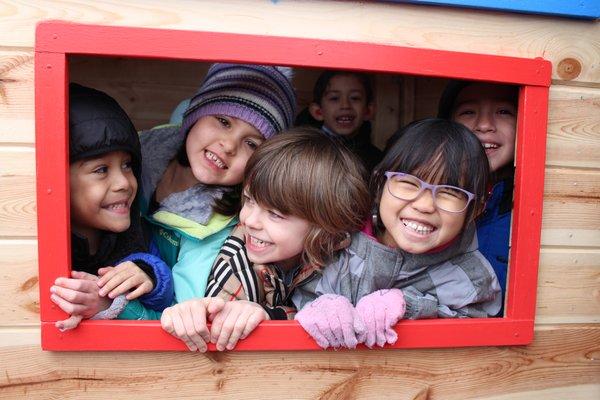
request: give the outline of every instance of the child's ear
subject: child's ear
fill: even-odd
[[[324,119],[322,112],[322,110],[319,104],[315,102],[311,102],[308,109],[311,115],[315,120],[319,121],[323,121]]]

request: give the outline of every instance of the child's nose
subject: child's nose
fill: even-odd
[[[426,213],[430,213],[434,212],[436,208],[434,199],[432,191],[430,189],[426,189],[414,200],[412,201],[411,206],[415,209],[421,212]]]
[[[237,145],[234,135],[230,133],[226,133],[221,139],[220,143],[225,153],[232,155],[236,153]]]
[[[488,112],[484,112],[479,114],[477,120],[476,119],[475,131],[483,133],[492,132],[495,130],[495,125],[493,115]]]
[[[257,230],[261,228],[260,215],[260,211],[257,207],[253,207],[246,215],[246,217],[244,221],[244,224],[248,227],[252,229]]]
[[[126,190],[130,190],[131,186],[129,179],[123,171],[116,171],[113,175],[113,189],[116,191]]]

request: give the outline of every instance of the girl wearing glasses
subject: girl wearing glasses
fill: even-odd
[[[376,168],[371,181],[375,198],[373,220],[363,231],[352,235],[352,243],[320,276],[295,290],[293,300],[299,311],[295,317],[321,347],[355,347],[358,342],[368,346],[392,344],[398,339],[393,327],[400,319],[487,317],[496,315],[501,306],[500,286],[490,263],[478,252],[474,219],[483,210],[489,168],[485,152],[476,136],[461,124],[441,119],[427,119],[411,123],[394,137],[383,160]]]

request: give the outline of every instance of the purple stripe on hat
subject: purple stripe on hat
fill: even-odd
[[[240,75],[243,71],[240,70],[254,70],[262,75],[262,76],[267,75],[276,83],[286,96],[289,103],[295,108],[296,100],[295,93],[288,77],[279,69],[273,66],[245,64],[232,64],[223,63],[219,64],[214,64],[208,72],[207,76],[211,74],[213,67],[215,71],[230,71],[232,75]],[[233,73],[237,70],[237,74]]]
[[[261,114],[257,113],[255,109],[245,106],[241,104],[220,102],[216,102],[204,105],[191,112],[185,119],[181,128],[187,132],[201,117],[215,115],[221,115],[240,119],[256,128],[262,136],[266,139],[273,137],[277,132],[271,122]]]
[[[196,95],[192,98],[184,116],[182,129],[187,132],[196,122],[200,117],[208,115],[222,115],[241,119],[255,127],[265,138],[269,138],[292,125],[295,111],[295,92],[288,77],[278,69],[270,66],[227,64],[214,64],[209,70],[203,83]]]

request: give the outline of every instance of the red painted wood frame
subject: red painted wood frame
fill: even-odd
[[[56,277],[69,275],[70,267],[68,153],[68,75],[67,60],[69,55],[112,56],[177,60],[218,61],[343,69],[496,82],[520,85],[518,117],[516,168],[509,280],[505,318],[403,321],[396,326],[399,339],[393,348],[447,347],[527,344],[532,341],[534,321],[542,210],[548,94],[552,64],[540,58],[528,59],[350,42],[220,33],[84,25],[50,21],[39,24],[36,31],[35,65],[36,140],[40,301],[42,328],[42,347],[46,350],[186,350],[185,345],[162,330],[159,321],[85,321],[74,331],[60,333],[53,324],[66,315],[49,300],[49,289]],[[247,338],[237,345],[237,350],[313,350],[319,348],[295,321],[269,321],[263,323]]]

